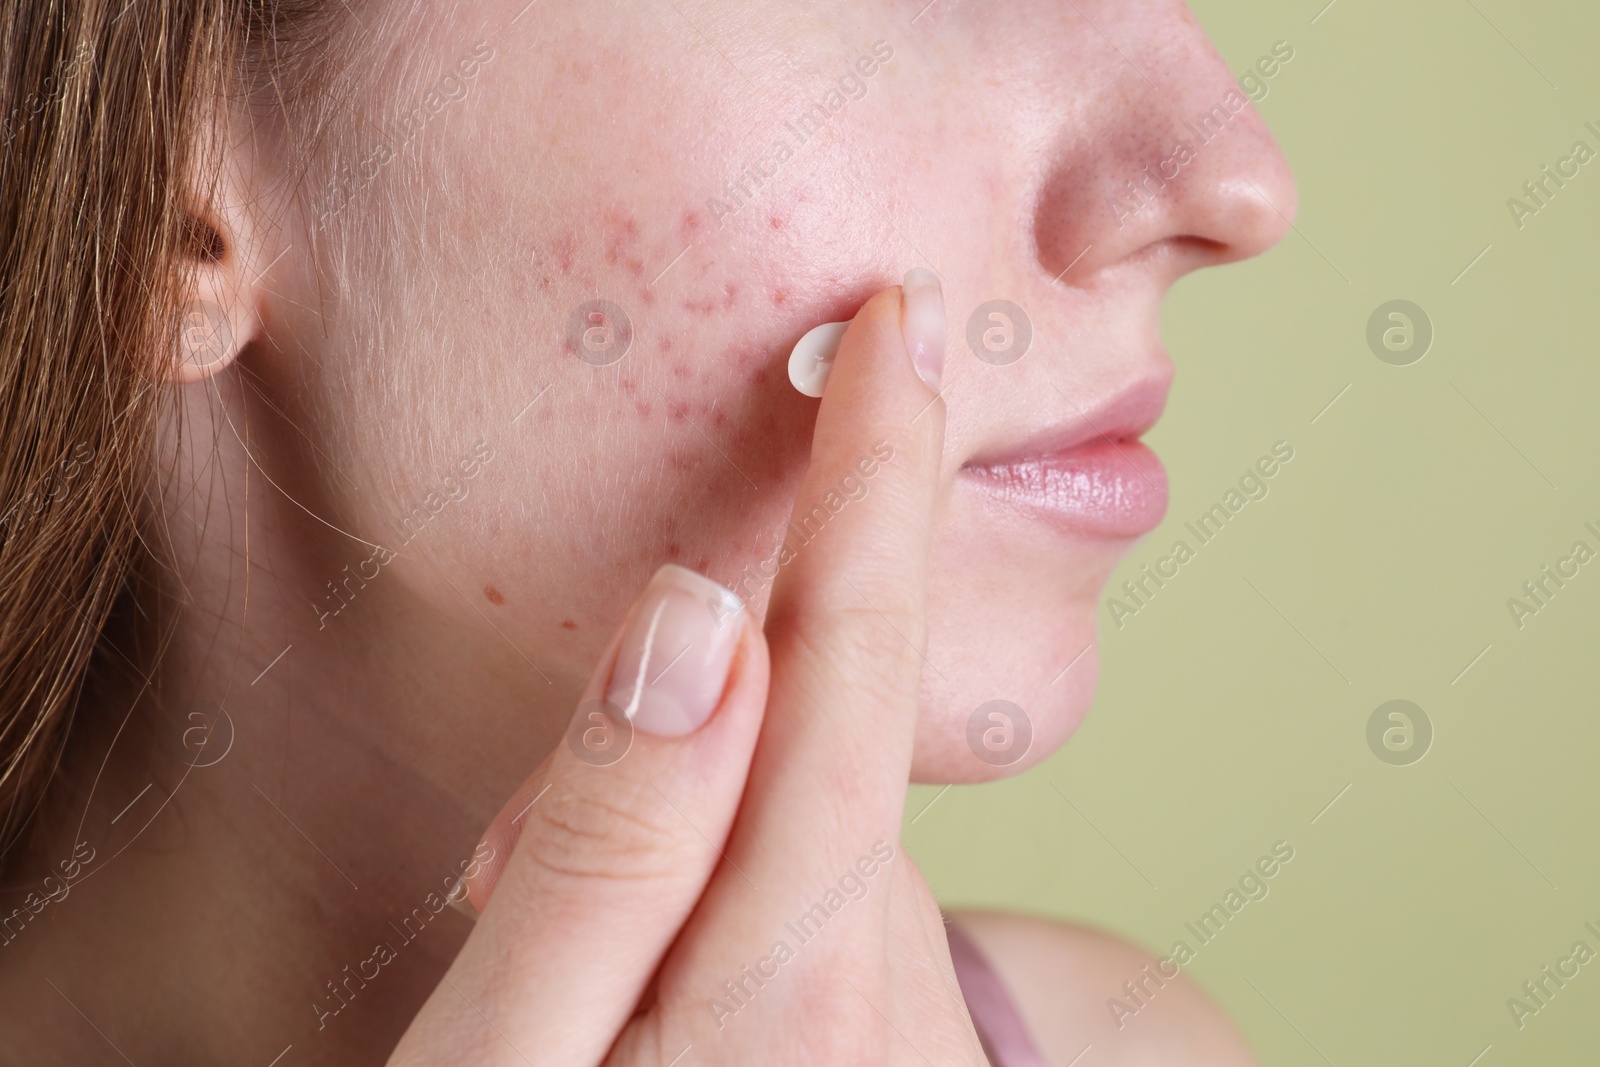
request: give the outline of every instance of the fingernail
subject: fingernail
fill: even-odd
[[[470,900],[466,884],[458,875],[447,889],[445,899],[453,908],[473,921],[478,921],[479,913]]]
[[[945,316],[942,289],[937,275],[927,269],[918,267],[907,272],[902,283],[902,321],[905,344],[919,377],[936,392],[940,390],[945,356]]]
[[[691,734],[707,721],[721,699],[742,627],[719,625],[722,621],[743,611],[743,603],[730,591],[700,574],[670,563],[657,572],[633,606],[619,645],[616,663],[604,699],[622,712],[639,731],[672,738]]]

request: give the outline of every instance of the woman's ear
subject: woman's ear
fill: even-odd
[[[182,248],[186,303],[180,308],[176,351],[158,365],[162,379],[179,385],[204,381],[229,367],[245,348],[263,337],[260,247],[242,195],[242,185],[232,166],[224,165],[222,175],[213,185],[214,204],[191,200],[185,214]]]

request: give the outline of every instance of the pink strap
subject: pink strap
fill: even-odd
[[[985,1052],[994,1067],[1050,1067],[1038,1050],[1002,979],[979,949],[957,925],[947,922],[946,929],[954,970],[970,1015]]]

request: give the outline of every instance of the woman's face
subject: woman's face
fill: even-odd
[[[391,568],[417,610],[445,616],[526,673],[526,656],[567,695],[591,669],[634,593],[667,560],[701,570],[763,609],[778,548],[827,535],[825,515],[787,529],[818,405],[789,384],[788,352],[813,325],[848,319],[868,296],[922,265],[942,278],[948,317],[948,437],[929,591],[929,639],[915,773],[926,781],[978,780],[1023,767],[1051,752],[1080,721],[1094,689],[1096,599],[1121,554],[1161,518],[1167,495],[1161,468],[1134,439],[1159,415],[1173,370],[1158,333],[1162,294],[1183,272],[1264,252],[1286,232],[1297,199],[1288,164],[1188,10],[1176,0],[828,0],[814,2],[431,0],[404,26],[366,8],[355,70],[367,63],[334,171],[307,185],[304,231],[282,235],[296,255],[272,274],[276,347],[263,372],[296,390],[341,471],[321,488],[346,527],[405,553]],[[993,732],[987,761],[969,743],[969,720],[995,699],[1019,706],[1033,733],[1026,757]],[[837,507],[873,488],[866,477],[840,488]]]

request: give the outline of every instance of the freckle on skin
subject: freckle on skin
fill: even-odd
[[[493,604],[498,606],[505,604],[505,598],[493,585],[486,585],[483,590],[485,597]]]

